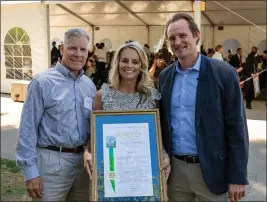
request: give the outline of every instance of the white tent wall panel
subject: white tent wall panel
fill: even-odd
[[[122,25],[126,26],[133,25],[144,25],[144,23],[143,23],[132,15],[128,13],[124,13],[122,14],[90,14],[80,15],[81,17],[97,26],[106,25],[112,26],[115,25],[117,26]]]
[[[142,46],[146,43],[148,43],[148,29],[144,26],[99,26],[99,30],[95,30],[94,35],[95,35],[94,40],[95,43],[99,43],[102,39],[107,38],[108,40],[109,38],[112,43],[112,50],[116,50],[122,45],[126,42],[124,41],[133,40],[138,41]]]
[[[234,25],[232,26],[228,25],[230,26],[224,26],[224,30],[218,30],[218,26],[215,26],[214,31],[214,44],[213,49],[216,45],[220,44],[223,45],[226,40],[228,40],[232,39],[236,40],[240,43],[241,47],[243,50],[243,58],[247,56],[250,52],[252,46],[259,46],[261,41],[265,40],[266,38],[266,33],[258,28],[254,26],[241,25],[239,26]],[[260,26],[264,29],[266,29],[266,26]],[[236,49],[232,51],[236,52]],[[262,54],[261,52],[258,53]],[[225,52],[227,51],[226,49]]]
[[[164,35],[165,26],[149,26],[149,42],[150,50],[153,51],[154,51],[154,46],[157,45],[158,41],[161,39],[163,39]]]
[[[214,46],[213,43],[214,35],[213,31],[213,26],[207,25],[203,25],[205,26],[201,26],[201,34],[200,32],[201,38],[201,45],[202,43],[206,51],[209,49],[207,48],[212,48]]]
[[[46,17],[46,10],[44,4],[27,4],[23,5],[1,6],[1,92],[6,93],[10,93],[11,87],[11,79],[6,79],[5,55],[4,50],[4,40],[6,35],[11,28],[15,27],[19,27],[25,30],[30,38],[31,49],[32,63],[32,72],[33,76],[42,71],[48,68],[48,53],[47,40]]]
[[[92,45],[92,30],[90,26],[61,26],[59,27],[50,27],[50,50],[52,47],[51,48],[52,44],[52,41],[55,39],[59,39],[60,42],[63,42],[64,40],[64,36],[65,32],[72,28],[76,27],[77,28],[81,28],[85,30],[89,35],[90,36],[89,47],[87,48],[91,49]],[[59,45],[57,42],[57,46]]]
[[[100,2],[102,1],[96,2],[89,2],[83,1],[83,3],[72,3],[72,0],[71,3],[65,3],[65,1],[60,1],[59,3],[67,8],[80,14],[81,13],[88,13],[86,14],[95,13],[123,13],[123,12],[127,13],[127,11],[114,1],[110,1]],[[56,10],[55,12],[52,13],[56,13]]]
[[[122,1],[128,8],[134,12],[153,12],[158,13],[156,12],[161,12],[168,11],[166,12],[172,11],[176,12],[177,11],[189,11],[193,10],[192,5],[192,1],[169,1],[171,0],[165,1],[157,1],[153,0],[155,1]]]
[[[50,26],[70,26],[74,27],[78,25],[80,26],[84,26],[87,25],[85,22],[70,14],[69,15],[65,15],[51,16],[50,14]]]
[[[265,49],[266,51],[266,32],[254,26],[250,26],[249,29],[249,37],[248,41],[249,51],[251,47],[254,46],[258,47],[258,53],[261,54],[262,54]],[[266,30],[267,27],[265,26],[259,26],[263,29]]]

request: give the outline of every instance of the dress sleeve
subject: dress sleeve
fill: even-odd
[[[161,95],[159,91],[157,89],[153,88],[152,87],[151,94],[151,95],[149,99],[148,100],[147,108],[149,109],[153,109],[157,107],[157,101],[161,99]]]
[[[102,97],[101,101],[104,103],[106,103],[108,100],[108,96],[110,89],[108,84],[104,83],[101,88],[102,93]]]
[[[151,91],[151,98],[154,100],[160,100],[161,98],[161,94],[157,89],[153,88]]]

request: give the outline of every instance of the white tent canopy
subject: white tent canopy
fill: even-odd
[[[29,67],[34,75],[46,69],[49,64],[50,47],[53,40],[59,45],[64,38],[64,32],[73,27],[80,27],[87,31],[91,37],[90,44],[91,48],[96,42],[104,42],[110,49],[115,50],[127,40],[134,40],[139,41],[141,45],[149,44],[152,51],[156,49],[162,41],[164,30],[164,25],[171,14],[179,12],[185,12],[194,16],[194,1],[182,1],[178,0],[170,1],[165,0],[135,1],[104,0],[90,1],[36,1],[1,1],[1,67],[1,88],[1,92],[10,92],[10,83],[14,80],[24,78],[25,72],[21,73],[20,66],[14,63],[6,63],[9,58],[9,62],[14,57],[5,51],[7,46],[22,46],[18,40],[12,44],[8,44],[6,38],[11,33],[16,34],[15,30],[21,30],[26,33],[29,38],[29,44],[32,55],[28,56],[30,62]],[[206,49],[213,48],[218,44],[222,44],[225,50],[232,49],[234,53],[237,47],[243,47],[243,59],[247,56],[252,46],[258,46],[260,54],[266,47],[266,3],[263,1],[222,1],[220,0],[216,1],[210,0],[205,2],[205,7],[201,14],[201,41]],[[22,53],[21,59],[21,61],[25,61]],[[217,28],[223,25],[223,30]]]
[[[51,26],[70,26],[70,24],[66,24],[74,18],[78,18],[82,19],[80,25],[85,25],[89,24],[94,26],[107,25],[165,25],[166,21],[171,14],[181,12],[193,13],[194,11],[193,4],[194,0],[188,1],[183,1],[177,0],[171,1],[167,0],[163,1],[161,0],[135,1],[104,0],[88,1],[47,1],[1,1],[1,6],[18,4],[41,3],[50,4],[51,6],[50,10]],[[232,11],[258,25],[266,25],[266,1],[257,1],[253,0],[249,1],[236,0],[226,1],[216,1],[210,0],[205,2],[205,11],[202,12],[202,25],[249,25],[249,22],[237,16],[225,8],[227,8]],[[61,19],[65,19],[69,19],[64,21]]]
[[[193,1],[91,1],[80,3],[51,2],[45,2],[51,4],[52,4],[50,12],[51,18],[51,26],[63,26],[74,18],[75,18],[74,14],[95,26],[104,25],[165,25],[166,21],[171,14],[179,12],[185,12],[193,14]],[[202,18],[201,20],[203,25],[247,25],[250,23],[237,16],[223,7],[224,6],[256,24],[262,25],[266,24],[266,3],[262,1],[206,1],[206,10],[202,12]],[[81,25],[87,24],[81,20]],[[62,19],[67,19],[67,21],[62,21]]]

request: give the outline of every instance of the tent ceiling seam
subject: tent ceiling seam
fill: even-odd
[[[80,16],[69,9],[64,6],[60,4],[56,4],[57,6],[68,12],[77,18],[81,20],[92,27],[95,25],[93,24]]]
[[[145,21],[138,16],[130,9],[123,3],[119,0],[115,0],[116,3],[126,10],[136,18],[140,21],[147,26],[149,26]]]
[[[203,15],[208,21],[213,27],[214,25],[215,24],[205,12],[201,12]]]

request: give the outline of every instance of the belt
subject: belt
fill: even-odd
[[[76,154],[81,153],[84,151],[84,145],[81,146],[80,146],[73,148],[66,148],[54,146],[41,147],[41,148],[45,148],[46,149],[55,151],[59,152],[74,153]]]
[[[173,154],[174,157],[187,163],[189,163],[194,164],[199,163],[199,157],[197,156],[186,156],[188,155],[181,156]]]

